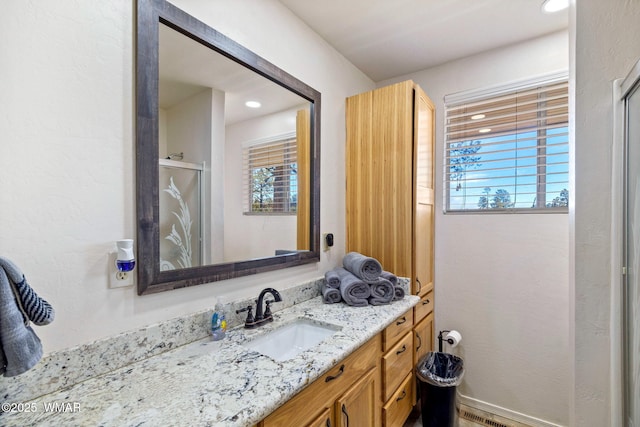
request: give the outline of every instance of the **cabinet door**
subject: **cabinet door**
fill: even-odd
[[[325,409],[317,418],[307,425],[307,427],[333,427],[332,420],[332,416],[330,407]]]
[[[378,373],[376,368],[373,368],[357,382],[335,402],[336,427],[368,427],[380,425],[379,414],[379,409],[376,403],[376,384]]]
[[[433,279],[434,268],[433,264],[434,250],[434,221],[435,217],[434,198],[434,106],[421,88],[416,85],[415,89],[414,132],[414,180],[413,184],[415,205],[413,242],[414,252],[413,272],[414,276],[412,294],[423,296],[434,288]]]
[[[424,355],[433,350],[433,313],[430,313],[428,316],[414,327],[414,361],[413,365],[416,367],[419,361]]]

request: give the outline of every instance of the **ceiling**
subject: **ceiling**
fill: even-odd
[[[568,11],[551,14],[541,13],[542,0],[290,0],[279,0],[283,4],[358,68],[376,82],[432,67],[460,58],[502,47],[568,28]]]

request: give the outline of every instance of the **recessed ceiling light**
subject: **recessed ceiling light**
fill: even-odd
[[[487,133],[491,131],[491,129],[489,128],[484,128],[477,131],[480,133]]]
[[[542,5],[542,11],[545,13],[553,13],[561,11],[569,7],[569,0],[545,0]]]
[[[248,107],[251,108],[259,108],[261,107],[261,103],[257,101],[248,101],[244,104]]]
[[[482,119],[486,117],[485,114],[478,114],[471,116],[472,121],[473,120],[477,120]]]

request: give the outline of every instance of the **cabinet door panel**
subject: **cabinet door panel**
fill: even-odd
[[[414,361],[413,365],[417,366],[418,362],[424,355],[433,350],[433,344],[434,340],[433,333],[433,313],[430,313],[427,317],[414,327]]]
[[[309,424],[305,427],[333,427],[332,417],[332,413],[331,408],[325,408],[325,410],[314,420]]]
[[[413,334],[408,332],[401,340],[384,355],[382,359],[383,379],[383,401],[387,401],[396,390],[409,372],[412,372]]]
[[[410,309],[409,311],[404,314],[392,322],[383,332],[383,352],[386,352],[390,348],[403,336],[413,328],[413,317]]]
[[[414,314],[415,312],[414,320],[415,325],[427,316],[426,315],[433,311],[434,305],[434,292],[432,291],[426,294],[426,296],[422,297],[420,302],[414,307]]]
[[[414,401],[414,377],[413,372],[407,375],[399,388],[384,406],[382,414],[383,422],[383,427],[402,427],[405,421],[409,415],[413,407]]]
[[[379,420],[379,408],[376,404],[376,383],[378,375],[377,369],[373,368],[337,400],[334,408],[337,427],[368,427],[380,425]]]
[[[413,294],[423,296],[433,288],[434,222],[435,217],[434,202],[434,105],[420,88],[416,86],[415,90],[414,145],[414,184],[413,182],[415,206],[413,237],[414,256],[413,273]]]

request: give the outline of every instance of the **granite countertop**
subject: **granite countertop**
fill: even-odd
[[[253,330],[246,330],[241,327],[228,331],[225,339],[215,342],[208,339],[199,340],[77,384],[70,388],[46,395],[20,405],[14,404],[13,411],[4,414],[2,422],[5,426],[46,425],[155,426],[159,425],[186,426],[249,426],[257,423],[386,327],[396,318],[415,305],[420,298],[407,295],[404,299],[384,306],[353,307],[343,304],[323,305],[321,298],[317,297],[274,313],[274,322]],[[266,356],[248,350],[239,344],[302,317],[342,328],[321,343],[289,360],[277,362]]]

